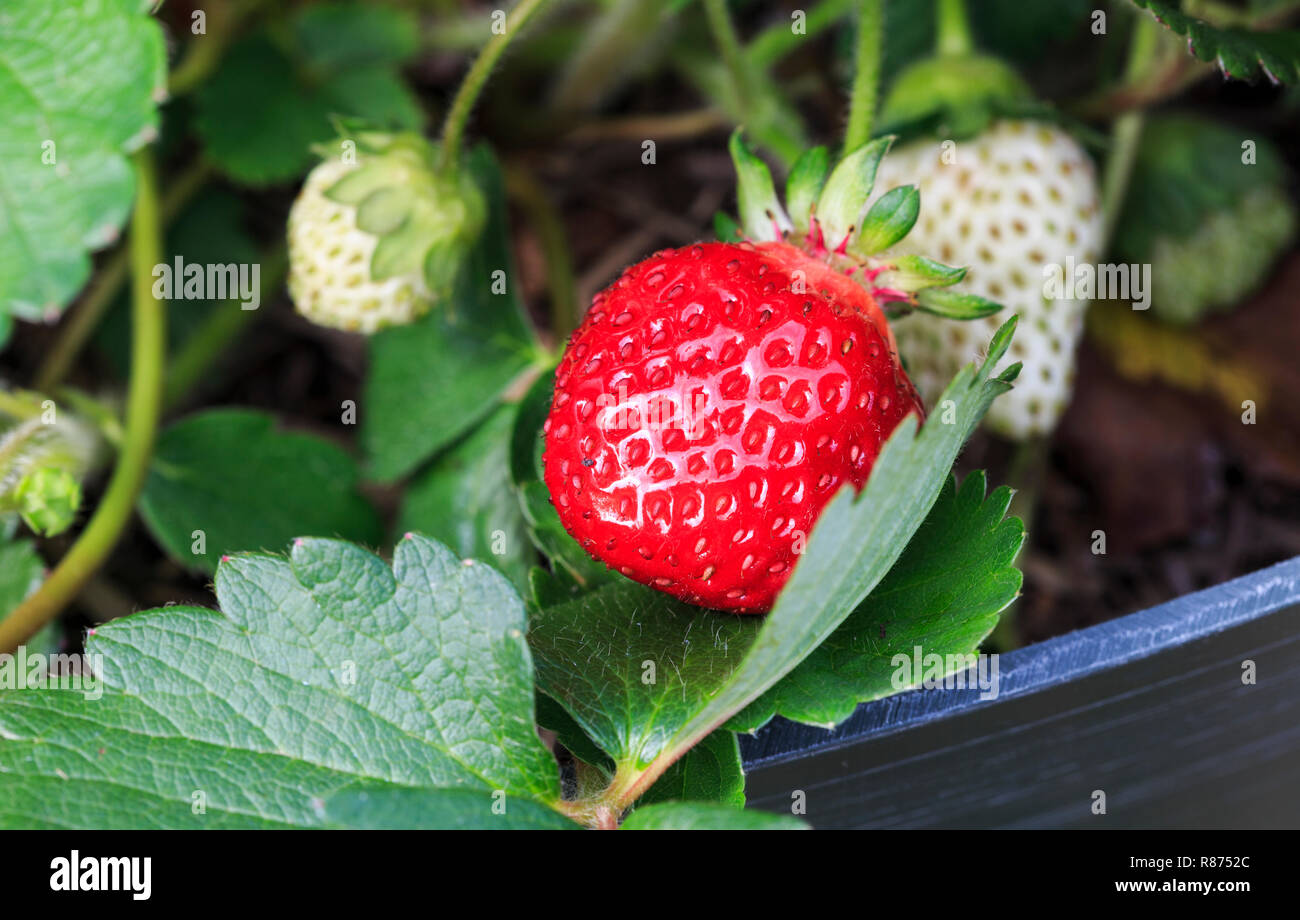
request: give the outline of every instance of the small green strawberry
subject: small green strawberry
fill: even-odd
[[[415,135],[364,134],[351,139],[356,146],[347,160],[336,157],[325,160],[310,173],[290,212],[288,235],[290,264],[288,287],[298,312],[320,325],[369,334],[391,325],[408,324],[431,310],[449,291],[462,262],[484,224],[486,209],[481,192],[463,172],[443,173],[436,166],[436,148]]]

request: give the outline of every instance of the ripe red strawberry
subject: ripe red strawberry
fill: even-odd
[[[886,320],[868,291],[790,244],[710,243],[660,253],[632,267],[596,298],[558,368],[553,406],[546,427],[546,481],[565,527],[593,556],[629,577],[696,604],[739,612],[765,612],[787,579],[822,508],[846,480],[861,488],[885,440],[908,412],[922,413],[917,394],[901,368]],[[801,290],[794,271],[805,274]]]
[[[846,482],[861,489],[886,439],[910,412],[921,418],[923,405],[902,366],[881,304],[917,306],[965,316],[985,315],[995,304],[942,291],[965,273],[914,255],[881,261],[871,256],[902,238],[917,218],[916,189],[896,189],[863,215],[887,138],[853,151],[828,175],[826,150],[812,150],[791,170],[789,216],[776,199],[769,172],[736,135],[731,144],[740,179],[741,222],[750,240],[663,251],[630,268],[596,298],[558,366],[552,407],[545,426],[545,480],[564,527],[591,555],[625,576],[701,606],[741,613],[766,612],[787,580],[822,509]]]

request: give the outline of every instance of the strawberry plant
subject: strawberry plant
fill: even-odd
[[[1025,524],[1011,510],[1018,469],[985,471],[962,454],[982,426],[1041,451],[1069,404],[1089,294],[1045,295],[1043,269],[1121,253],[1186,281],[1185,262],[1218,257],[1250,264],[1231,284],[1155,298],[1158,314],[1181,323],[1231,305],[1260,283],[1294,228],[1292,208],[1257,221],[1288,180],[1276,146],[1261,144],[1259,174],[1234,175],[1226,126],[1179,120],[1090,111],[1106,93],[1146,87],[1162,66],[1184,79],[1214,59],[1232,76],[1294,80],[1300,59],[1293,33],[1208,22],[1146,0],[1113,12],[1126,69],[1061,108],[1043,102],[1009,60],[1046,35],[1063,41],[1085,10],[1004,26],[1020,14],[993,3],[990,25],[955,0],[921,4],[826,1],[755,30],[729,3],[596,4],[589,24],[538,0],[459,12],[402,3],[213,4],[208,11],[131,0],[16,1],[0,12],[0,93],[9,123],[0,212],[0,684],[0,827],[800,829],[800,815],[747,811],[739,737],[782,719],[833,729],[864,703],[964,671],[1021,592]],[[797,50],[821,41],[829,80],[797,79]],[[704,103],[700,110],[655,111],[680,94]],[[898,659],[938,661],[901,677]],[[17,655],[51,661],[20,674]],[[74,676],[58,653],[86,662]]]

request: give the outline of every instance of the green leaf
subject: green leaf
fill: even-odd
[[[833,249],[856,228],[872,191],[878,166],[895,138],[891,135],[871,141],[845,156],[833,170],[817,202],[816,214],[828,247]]]
[[[398,518],[398,530],[421,532],[442,541],[463,557],[481,560],[501,570],[522,593],[528,590],[528,572],[536,557],[518,501],[512,489],[507,461],[509,438],[514,428],[515,410],[503,407],[462,441],[443,454],[415,478],[407,488]]]
[[[860,703],[891,695],[919,682],[920,674],[912,682],[896,683],[895,655],[911,657],[918,648],[922,656],[973,656],[1004,610],[1017,597],[1023,577],[1013,564],[1024,538],[1024,525],[1018,518],[1005,518],[1012,491],[1004,485],[985,498],[985,474],[977,471],[967,476],[959,490],[953,477],[893,568],[839,628],[803,662],[729,723],[734,730],[755,731],[774,715],[830,728],[847,718]]]
[[[580,761],[597,766],[610,775],[613,771],[613,762],[588,737],[562,706],[539,691],[536,695],[536,716],[538,725],[555,733],[560,743]]]
[[[964,293],[944,287],[931,287],[920,290],[917,295],[918,308],[926,312],[956,320],[970,320],[989,316],[1002,310],[1002,304],[976,295]]]
[[[918,217],[920,205],[920,194],[915,186],[901,186],[890,190],[878,199],[871,207],[864,218],[859,232],[851,247],[858,254],[869,255],[890,247],[903,238],[910,232]]]
[[[298,47],[305,58],[317,68],[330,71],[382,63],[398,66],[411,58],[418,49],[418,25],[411,13],[388,6],[342,2],[330,2],[309,7],[298,17],[293,29]]]
[[[530,635],[540,689],[564,705],[589,736],[611,754],[624,774],[655,775],[783,678],[830,636],[886,576],[941,494],[957,454],[996,396],[1008,390],[1019,366],[1013,365],[997,377],[989,376],[1008,347],[1016,323],[1012,319],[995,334],[982,367],[966,366],[954,379],[936,404],[945,410],[931,415],[919,432],[911,419],[901,423],[886,443],[861,494],[846,486],[822,511],[801,560],[766,618],[724,616],[691,608],[650,589],[620,581],[535,614]],[[635,795],[640,780],[631,779],[627,788]]]
[[[361,441],[370,464],[370,474],[381,482],[401,478],[480,423],[489,414],[509,385],[538,360],[539,351],[516,291],[509,250],[500,173],[488,149],[478,147],[465,162],[489,204],[488,224],[460,273],[451,299],[415,323],[387,329],[370,338],[371,364],[361,410]]]
[[[155,105],[165,94],[167,69],[163,36],[143,0],[7,0],[0,15],[0,108],[5,125],[0,133],[0,302],[0,327],[9,328],[9,314],[29,321],[55,317],[84,284],[92,271],[89,253],[115,242],[131,207],[135,179],[126,155],[156,136],[158,121]]]
[[[304,173],[316,161],[310,146],[336,137],[330,117],[363,117],[370,126],[418,130],[424,118],[418,101],[404,84],[398,68],[416,49],[416,27],[410,16],[387,7],[356,3],[304,8],[285,37],[269,32],[256,33],[237,42],[227,53],[217,71],[198,92],[195,127],[214,163],[234,180],[257,186],[290,180]]]
[[[0,827],[141,827],[502,826],[540,823],[542,811],[514,800],[555,804],[560,796],[555,762],[534,733],[532,672],[523,605],[503,577],[486,565],[461,563],[445,546],[418,536],[397,545],[392,566],[352,544],[314,538],[295,542],[289,560],[261,555],[236,556],[218,568],[215,588],[222,612],[175,606],[119,620],[91,632],[85,647],[101,678],[99,699],[72,689],[2,691],[0,700]],[[492,812],[501,792],[506,796],[506,815]]]
[[[540,689],[565,707],[590,738],[619,763],[629,763],[639,770],[660,755],[680,726],[686,724],[709,698],[723,690],[762,628],[761,619],[708,613],[621,577],[573,600],[533,612],[529,634]]]
[[[356,490],[358,472],[352,459],[336,446],[313,436],[276,430],[274,418],[264,413],[233,409],[216,409],[193,415],[169,427],[161,434],[140,502],[141,515],[153,536],[179,563],[201,571],[214,572],[221,557],[234,552],[279,549],[299,534],[337,536],[377,545],[382,533],[376,513]],[[203,531],[204,553],[194,553],[196,531]]]
[[[0,536],[0,619],[2,619],[39,587],[43,580],[45,566],[30,540],[13,540]]]
[[[622,829],[629,830],[805,830],[809,827],[797,817],[777,815],[762,811],[742,810],[702,803],[679,802],[652,805],[636,809],[622,824]]]
[[[1263,74],[1273,83],[1300,84],[1300,30],[1253,31],[1237,28],[1218,28],[1181,12],[1177,5],[1161,0],[1133,0],[1136,6],[1149,10],[1156,20],[1172,31],[1187,38],[1189,51],[1202,62],[1214,61],[1226,76],[1255,82]]]
[[[326,797],[322,802],[322,824],[329,828],[356,829],[404,829],[415,828],[493,830],[581,830],[580,826],[548,806],[529,799],[501,795],[488,801],[492,807],[485,808],[484,793],[474,790],[452,789],[422,790],[372,784],[359,784]]]
[[[604,583],[623,579],[588,554],[565,530],[551,501],[549,492],[543,481],[543,426],[549,412],[553,391],[554,369],[545,372],[534,382],[520,404],[511,441],[511,475],[530,536],[536,548],[550,560],[555,575],[537,574],[531,581],[535,587],[531,595],[536,602],[538,588],[567,599]]]
[[[745,779],[737,736],[729,730],[718,730],[702,740],[671,766],[640,800],[639,807],[658,802],[675,801],[694,801],[716,803],[739,809],[745,806]]]

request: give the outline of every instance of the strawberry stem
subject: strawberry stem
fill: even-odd
[[[881,63],[882,30],[882,0],[864,0],[859,5],[857,40],[855,56],[855,75],[851,95],[849,116],[845,137],[844,152],[850,153],[870,141],[877,104]]]
[[[118,462],[99,506],[80,536],[40,588],[0,622],[0,652],[10,652],[39,630],[69,603],[106,559],[131,516],[136,499],[148,472],[160,411],[166,340],[166,302],[153,297],[153,268],[162,262],[162,251],[158,193],[151,149],[145,148],[135,154],[136,197],[130,232],[132,291],[132,363],[127,402],[125,436]]]
[[[468,118],[497,62],[517,33],[523,30],[531,19],[549,0],[520,0],[507,16],[500,32],[493,35],[480,52],[463,79],[448,111],[441,136],[439,162],[439,171],[450,172],[455,170]]]
[[[967,11],[963,0],[937,0],[936,14],[937,18],[937,32],[936,51],[938,55],[963,55],[971,53],[973,47]]]

